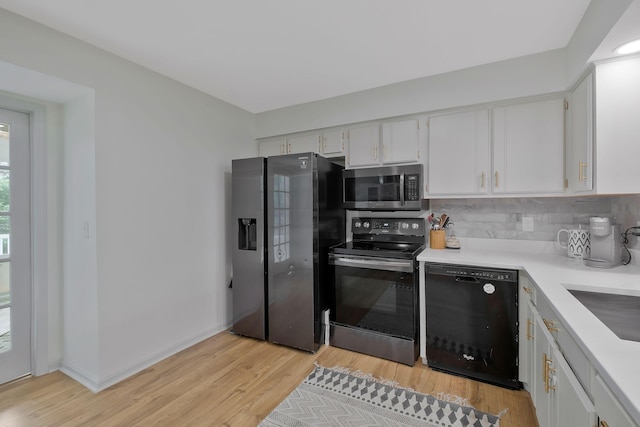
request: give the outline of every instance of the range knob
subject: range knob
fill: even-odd
[[[362,224],[363,226],[363,227],[368,229],[370,227],[370,223],[366,221]]]
[[[358,221],[354,223],[354,227],[356,228],[360,228],[362,226],[361,222]]]
[[[419,224],[417,223],[412,223],[412,229],[416,230],[419,229]]]
[[[401,224],[401,228],[405,230],[409,228],[409,224],[405,222],[404,222],[402,223]]]

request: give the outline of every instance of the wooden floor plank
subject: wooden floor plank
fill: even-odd
[[[528,392],[510,390],[431,370],[419,361],[412,367],[333,347],[322,346],[316,355],[248,338],[236,336],[225,331],[160,362],[96,395],[60,372],[21,380],[0,387],[0,426],[97,426],[138,425],[249,426],[256,425],[288,395],[313,369],[316,363],[326,367],[340,367],[372,375],[427,394],[456,396],[465,399],[476,409],[495,414],[502,412],[501,427],[538,427]]]

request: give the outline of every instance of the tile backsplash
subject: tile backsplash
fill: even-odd
[[[588,228],[590,216],[613,216],[622,226],[623,231],[640,221],[640,195],[568,197],[548,198],[507,198],[485,199],[431,199],[430,211],[439,214],[446,213],[451,217],[456,235],[462,237],[556,241],[558,231],[563,228],[577,228],[579,223]],[[523,231],[523,217],[533,217],[533,231]],[[636,241],[630,241],[631,248],[636,245]]]

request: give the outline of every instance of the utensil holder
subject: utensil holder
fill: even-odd
[[[435,249],[445,249],[446,243],[446,230],[430,230],[430,248]]]

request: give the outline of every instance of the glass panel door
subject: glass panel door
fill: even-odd
[[[29,154],[29,116],[23,113],[0,109],[0,383],[14,379],[29,373],[31,366],[31,277],[30,261]]]

